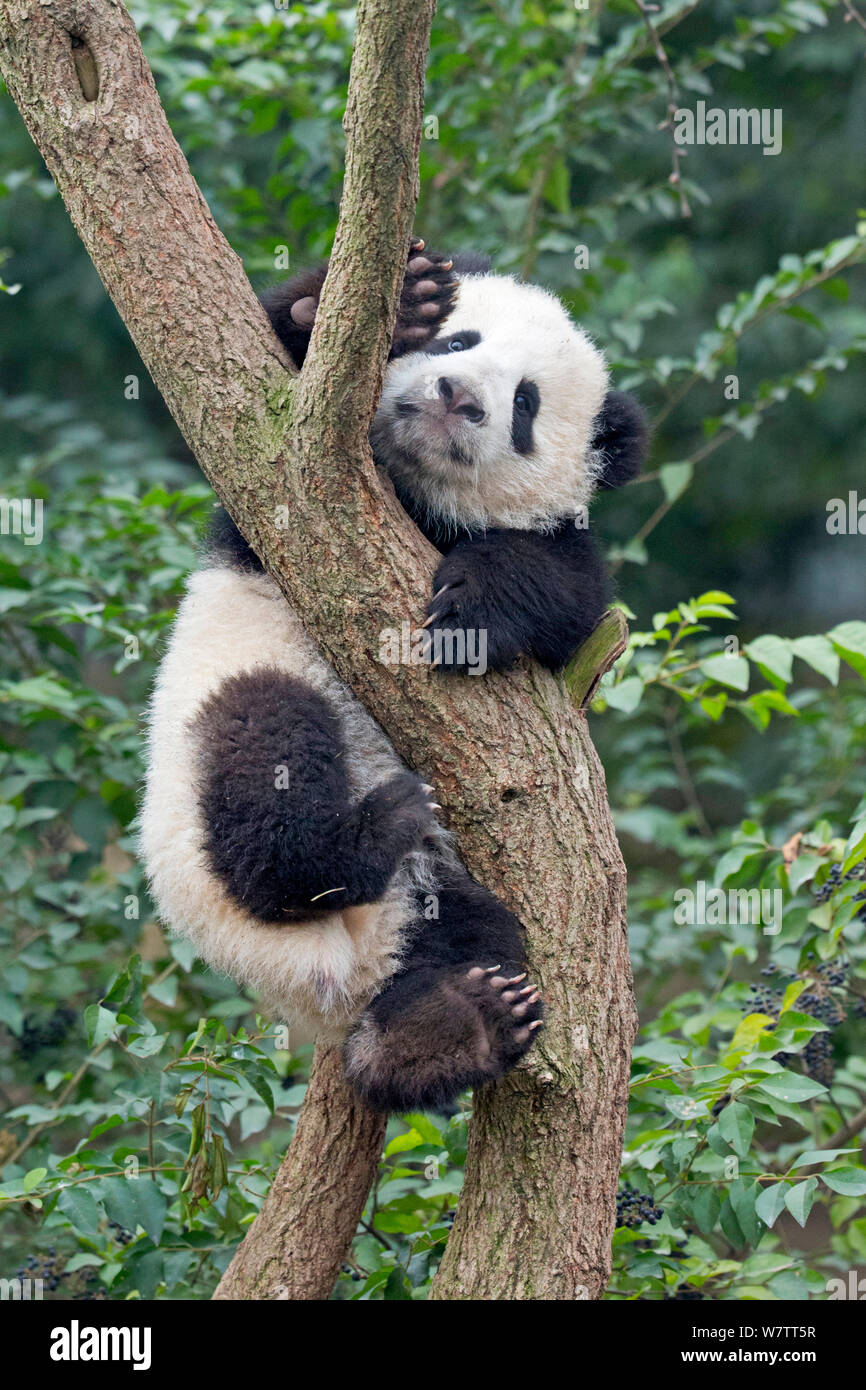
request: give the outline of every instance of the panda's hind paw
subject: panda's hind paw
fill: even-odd
[[[528,1042],[533,1031],[542,1026],[544,1020],[538,1017],[541,1006],[539,993],[535,985],[531,984],[518,988],[527,977],[526,971],[509,979],[501,974],[499,966],[484,968],[475,965],[466,974],[466,979],[479,987],[479,997],[483,1010],[491,1015],[497,1005],[502,1014],[494,1020],[493,1016],[490,1021],[507,1034],[510,1021],[512,1025],[512,1042],[521,1048]],[[484,985],[493,993],[485,997]],[[507,1045],[507,1037],[503,1037],[503,1042]]]
[[[530,1047],[542,1022],[540,997],[534,985],[525,983],[525,972],[510,976],[498,966],[475,965],[434,974],[431,979],[413,978],[410,973],[398,978],[367,1010],[346,1040],[346,1074],[354,1089],[375,1109],[386,1111],[437,1110],[452,1103],[463,1090],[494,1080],[512,1068]]]

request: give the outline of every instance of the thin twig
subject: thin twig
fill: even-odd
[[[645,5],[644,0],[634,0],[642,17],[652,43],[657,61],[662,69],[667,87],[667,110],[665,120],[659,124],[659,129],[671,131],[672,170],[668,181],[678,194],[681,217],[686,218],[691,217],[691,209],[682,185],[680,161],[685,154],[677,144],[674,133],[674,118],[678,108],[677,96],[678,92],[676,79],[663,44],[651,17],[651,11],[655,11],[658,7]]]
[[[698,828],[703,836],[711,838],[713,833],[706,816],[690,771],[676,723],[676,712],[673,706],[666,703],[663,710],[667,740],[683,797],[687,805],[694,815]]]
[[[866,31],[866,20],[855,7],[851,0],[841,0],[846,13],[844,19],[845,24],[853,21]]]

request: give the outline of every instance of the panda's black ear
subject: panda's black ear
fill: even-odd
[[[462,275],[483,274],[490,274],[491,266],[490,258],[484,254],[472,252],[458,252],[452,256],[454,273],[458,278]]]
[[[602,456],[602,465],[597,486],[604,488],[619,487],[636,477],[649,452],[650,432],[648,418],[643,408],[634,397],[625,392],[609,391],[594,425],[594,433],[591,448]]]

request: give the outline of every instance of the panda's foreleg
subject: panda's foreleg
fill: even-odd
[[[566,523],[551,535],[527,531],[490,529],[482,536],[458,541],[440,562],[433,583],[435,593],[428,606],[427,621],[432,654],[445,673],[471,671],[469,633],[477,644],[483,633],[486,668],[504,671],[521,655],[531,656],[554,671],[562,667],[593,628],[606,608],[609,586],[604,558],[588,532]],[[454,631],[466,634],[463,646],[452,641]],[[476,658],[481,656],[481,646],[475,646]]]
[[[196,717],[195,730],[199,747],[199,800],[209,865],[233,898],[253,916],[266,921],[298,921],[381,899],[402,859],[435,830],[434,814],[429,792],[412,773],[400,773],[353,804],[350,795],[340,721],[330,702],[310,685],[275,668],[262,667],[228,678],[207,700]]]
[[[413,238],[409,251],[391,350],[391,357],[419,348],[434,337],[453,308],[457,283],[450,258],[426,248],[423,242]],[[261,301],[278,336],[299,368],[304,362],[328,268],[328,261],[300,272],[291,279],[265,291]]]
[[[526,978],[521,924],[501,903],[462,871],[452,871],[434,898],[439,913],[436,921],[419,917],[401,969],[372,1002],[347,1038],[345,1053],[347,1078],[372,1108],[399,1112],[447,1107],[464,1090],[500,1077],[528,1050],[540,1025],[542,1009],[537,990]]]

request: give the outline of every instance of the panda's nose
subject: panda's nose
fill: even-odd
[[[439,377],[437,384],[438,394],[444,402],[446,413],[459,415],[476,424],[481,423],[485,417],[485,413],[477,399],[465,385],[445,377]]]

